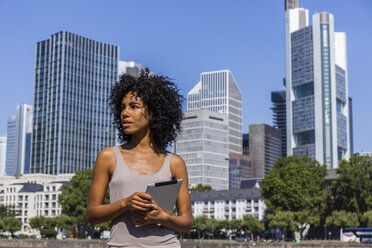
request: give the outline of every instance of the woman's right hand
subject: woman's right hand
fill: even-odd
[[[130,197],[125,198],[125,204],[128,209],[133,210],[142,211],[146,211],[151,210],[154,206],[151,195],[148,194],[143,192],[136,192],[129,196]]]

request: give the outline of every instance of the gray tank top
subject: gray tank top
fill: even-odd
[[[147,247],[155,248],[156,247],[179,248],[181,247],[176,235],[172,230],[156,224],[145,225],[136,227],[131,218],[133,212],[129,210],[124,213],[113,220],[111,224],[111,230],[110,237],[107,244],[111,247],[124,247],[128,248]],[[170,168],[171,153],[167,153],[165,160],[161,168],[155,173],[151,175],[141,175],[131,170],[126,164],[118,147],[114,147],[116,158],[116,167],[113,173],[109,184],[110,198],[110,202],[112,203],[122,198],[127,197],[136,192],[145,192],[148,184],[156,182],[166,181],[172,179]]]

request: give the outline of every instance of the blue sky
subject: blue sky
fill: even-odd
[[[66,0],[62,1],[46,0],[0,0],[0,135],[6,135],[7,118],[15,113],[16,105],[24,103],[33,104],[33,97],[35,61],[35,42],[47,39],[54,33],[65,30],[93,39],[120,46],[120,60],[133,61],[146,65],[154,72],[169,76],[175,80],[185,95],[199,81],[201,72],[225,69],[231,70],[243,94],[243,132],[247,132],[249,124],[260,123],[272,124],[271,91],[283,89],[282,80],[285,73],[284,15],[284,0],[268,0],[264,1],[244,0],[198,0],[178,1],[164,0],[154,1],[132,0],[86,1]],[[354,151],[372,151],[372,73],[372,0],[300,0],[300,6],[309,9],[310,16],[316,12],[326,11],[335,15],[335,31],[347,33],[349,94],[353,99]]]

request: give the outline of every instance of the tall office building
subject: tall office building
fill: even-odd
[[[253,124],[249,126],[249,144],[250,156],[253,162],[253,169],[254,177],[258,178],[262,178],[266,176],[271,170],[274,164],[279,157],[281,157],[281,133],[279,129],[275,127],[270,126],[266,124]]]
[[[286,127],[286,92],[284,91],[273,91],[275,92],[271,92],[271,100],[273,104],[273,107],[271,108],[273,112],[273,126],[274,126],[280,129],[281,133],[282,154],[281,155],[282,157],[286,157],[287,151],[286,142],[287,138]]]
[[[117,79],[118,73],[119,47],[87,38],[65,31],[60,31],[46,40],[38,42],[36,46],[36,60],[34,102],[34,110],[31,173],[44,173],[51,174],[72,173],[77,170],[81,170],[93,167],[98,153],[103,147],[115,145],[115,133],[112,123],[112,117],[109,110],[107,101],[111,88]]]
[[[242,154],[242,96],[239,88],[232,74],[229,70],[224,70],[220,71],[214,71],[201,73],[201,80],[187,95],[187,111],[202,109],[206,109],[215,112],[222,113],[228,115],[229,139],[229,153]]]
[[[22,104],[16,107],[16,115],[9,117],[8,121],[7,132],[6,164],[6,174],[11,176],[17,174],[17,175],[26,174],[30,173],[30,161],[31,143],[32,129],[33,109],[32,105]]]
[[[287,123],[287,155],[293,155],[310,156],[326,166],[330,169],[337,168],[340,160],[349,158],[350,154],[349,110],[347,68],[346,43],[346,37],[345,33],[334,32],[334,18],[332,14],[324,12],[314,14],[312,18],[312,25],[309,25],[308,10],[299,7],[298,0],[286,0],[285,20],[286,24],[286,101]]]
[[[5,176],[6,160],[6,151],[7,137],[5,136],[0,136],[0,176]]]
[[[228,137],[228,117],[224,114],[218,113],[207,110],[196,110],[184,112],[184,118],[181,125],[182,129],[173,146],[173,151],[183,158],[187,166],[190,186],[195,186],[199,184],[209,185],[216,190],[229,189],[229,160]]]

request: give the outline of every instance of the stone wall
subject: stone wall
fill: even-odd
[[[0,248],[109,248],[104,241],[68,240],[60,241],[54,240],[47,241],[43,240],[10,240],[0,239]],[[371,247],[371,244],[352,244],[336,242],[328,242],[328,243],[312,241],[313,242],[306,242],[299,244],[292,243],[280,244],[271,244],[259,243],[254,246],[256,248],[297,248],[301,247],[312,248],[350,248]],[[187,242],[181,242],[183,248],[245,248],[250,247],[247,242],[242,243],[222,241],[217,241],[194,242],[191,241]]]

